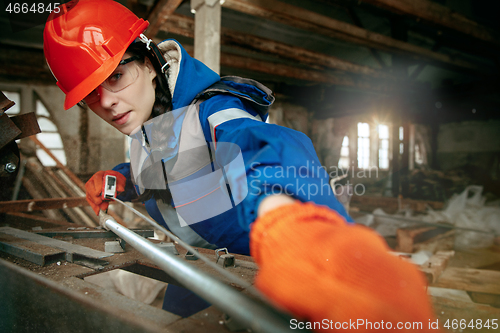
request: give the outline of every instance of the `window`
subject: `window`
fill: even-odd
[[[342,143],[341,152],[339,162],[339,168],[344,169],[348,169],[349,167],[350,162],[349,155],[349,140],[348,136],[344,136]]]
[[[379,147],[378,145],[379,151],[378,149],[379,161],[378,159],[379,168],[382,169],[387,170],[389,167],[389,129],[388,125],[384,125],[380,124],[382,125],[378,125]]]
[[[417,144],[415,146],[415,163],[419,165],[423,165],[424,163],[423,155],[421,151],[420,146],[421,145]]]
[[[3,91],[4,94],[7,98],[15,103],[15,105],[10,108],[6,111],[6,114],[11,115],[15,115],[20,113],[20,93],[16,92],[11,92]]]
[[[36,112],[38,123],[42,132],[37,135],[38,140],[47,148],[48,148],[55,157],[64,165],[66,165],[66,157],[63,146],[62,140],[56,126],[52,121],[49,113],[41,101],[37,99],[36,104]],[[55,166],[56,164],[48,154],[40,148],[37,148],[37,156],[44,166]]]
[[[370,147],[370,129],[368,123],[358,123],[358,167],[362,169],[369,169]]]
[[[401,125],[401,127],[399,127],[399,141],[403,141],[404,139],[404,129]],[[401,142],[399,144],[399,153],[402,154],[404,153],[404,144],[405,143]]]
[[[42,132],[36,135],[37,139],[47,148],[51,151],[54,156],[63,164],[66,165],[66,158],[61,138],[59,134],[56,126],[52,121],[49,113],[41,101],[37,99],[36,104],[36,111],[37,121]],[[20,93],[16,92],[4,92],[5,96],[17,104],[7,110],[7,114],[12,116],[20,113]],[[40,148],[37,148],[36,154],[44,166],[55,166],[56,164],[48,154]]]

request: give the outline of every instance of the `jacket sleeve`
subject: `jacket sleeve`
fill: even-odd
[[[121,193],[121,194],[117,196],[118,199],[124,201],[131,201],[136,198],[138,196],[131,179],[130,164],[131,163],[122,163],[111,169],[120,173],[125,176],[126,180],[125,191]]]
[[[336,199],[331,188],[328,175],[320,163],[310,139],[303,133],[281,126],[265,123],[251,107],[242,100],[230,96],[218,95],[200,104],[200,119],[206,140],[215,144],[217,159],[220,150],[216,144],[223,142],[227,142],[237,145],[241,151],[245,168],[244,175],[238,174],[228,174],[229,184],[241,184],[241,179],[246,177],[246,186],[248,191],[243,201],[237,206],[240,225],[246,230],[250,230],[250,224],[255,220],[258,206],[262,199],[271,194],[279,193],[288,195],[303,202],[312,202],[329,207],[336,211],[348,221],[352,221],[342,205]]]

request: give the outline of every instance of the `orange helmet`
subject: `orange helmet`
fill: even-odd
[[[46,60],[60,88],[67,95],[63,106],[66,110],[75,105],[101,84],[113,71],[117,66],[129,45],[146,29],[149,23],[139,18],[123,5],[111,0],[73,0],[56,8],[50,15],[44,28],[44,52]]]

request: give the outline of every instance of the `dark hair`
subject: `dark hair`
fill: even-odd
[[[145,56],[149,59],[155,70],[157,74],[155,80],[156,84],[155,89],[155,100],[152,111],[152,118],[157,116],[165,113],[171,110],[172,106],[172,99],[170,91],[168,84],[167,77],[163,74],[161,70],[161,66],[156,58],[147,47],[145,43],[141,42],[135,42],[128,47],[127,52],[140,57],[139,61],[145,62]]]

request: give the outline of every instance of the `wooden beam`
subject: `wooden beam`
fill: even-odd
[[[465,268],[447,267],[436,282],[431,284],[431,286],[445,288],[455,289],[481,293],[500,295],[500,272],[480,269]]]
[[[150,24],[146,30],[144,34],[150,38],[154,38],[157,34],[161,27],[175,11],[182,2],[182,0],[159,0],[151,11],[150,15],[148,16],[148,20]]]
[[[356,195],[351,198],[351,206],[354,206],[366,211],[371,211],[377,208],[384,207],[384,210],[388,213],[394,213],[398,210],[400,206],[403,207],[407,206],[413,211],[422,213],[426,212],[428,206],[435,210],[441,210],[444,206],[443,202],[406,199],[388,197],[362,196],[358,196]]]
[[[0,80],[7,82],[36,83],[39,84],[54,84],[55,80],[47,65],[43,54],[43,50],[3,44],[0,43],[0,48],[3,52],[0,52],[0,64],[4,64],[0,68]]]
[[[64,165],[53,155],[51,151],[44,146],[35,136],[32,136],[28,138],[30,139],[39,147],[53,159],[59,169],[60,168],[81,190],[85,191],[85,186],[81,180]]]
[[[445,67],[465,70],[477,72],[482,72],[485,70],[478,66],[469,62],[454,58],[448,55],[435,52],[431,50],[404,42],[396,40],[387,36],[363,29],[350,24],[327,17],[286,3],[273,0],[261,1],[263,0],[226,0],[222,6],[230,9],[277,22],[297,28],[309,31],[363,46],[377,49],[392,53],[405,55],[416,61],[424,61]]]
[[[224,53],[221,56],[221,66],[242,69],[264,73],[280,77],[286,77],[299,80],[345,86],[354,87],[363,90],[377,91],[387,93],[392,90],[393,85],[376,84],[372,84],[364,80],[356,80],[348,76],[340,73],[336,74],[331,74],[324,71],[303,69],[288,65],[263,61],[235,55]],[[193,47],[185,44],[184,47],[192,56],[193,51]]]
[[[48,154],[54,161],[59,169],[63,171],[70,179],[73,182],[86,194],[85,184],[72,172],[55,157],[50,150],[45,147],[35,136],[28,137],[38,146]],[[112,211],[107,212],[119,223],[125,226],[126,225],[122,218],[116,213]]]
[[[426,251],[433,253],[439,251],[449,250],[453,249],[455,237],[455,231],[444,227],[424,226],[416,226],[401,228],[397,229],[396,234],[397,243],[396,250],[400,252],[413,253],[413,252]]]
[[[351,6],[347,7],[347,11],[352,20],[355,25],[361,28],[364,28],[357,14],[356,14]],[[385,68],[387,67],[380,55],[378,51],[372,48],[369,48],[370,52],[374,58],[381,68]]]
[[[455,253],[454,251],[439,251],[431,257],[428,261],[421,265],[420,269],[425,275],[429,284],[436,282],[440,276],[446,268],[451,257],[453,257]]]
[[[75,197],[71,198],[56,198],[42,199],[32,200],[34,199],[11,201],[6,201],[0,202],[0,213],[24,212],[28,212],[40,210],[69,208],[85,206],[89,205],[85,197]]]
[[[297,61],[301,64],[305,64],[313,68],[319,69],[328,68],[368,76],[374,78],[395,79],[392,75],[366,66],[360,65],[335,57],[315,52],[302,48],[247,34],[240,33],[226,28],[222,28],[221,35],[221,42],[223,45],[240,46],[284,58]],[[194,38],[194,21],[192,18],[178,14],[173,14],[161,29],[170,32],[191,38]]]
[[[417,18],[429,23],[454,30],[488,43],[493,46],[500,47],[500,35],[496,32],[473,21],[455,12],[451,9],[434,2],[423,0],[416,1],[412,0],[361,0],[361,1],[390,11],[401,15],[405,15]]]
[[[468,301],[468,302],[442,297],[431,296],[430,298],[433,304],[434,312],[439,320],[440,327],[445,324],[448,319],[450,323],[456,318],[459,323],[463,319],[468,325],[472,319],[474,323],[479,319],[484,323],[488,320],[491,324],[491,320],[500,318],[500,309],[485,305],[475,303]],[[475,330],[463,330],[464,332],[487,331],[479,329]],[[431,327],[434,329],[438,327]]]

